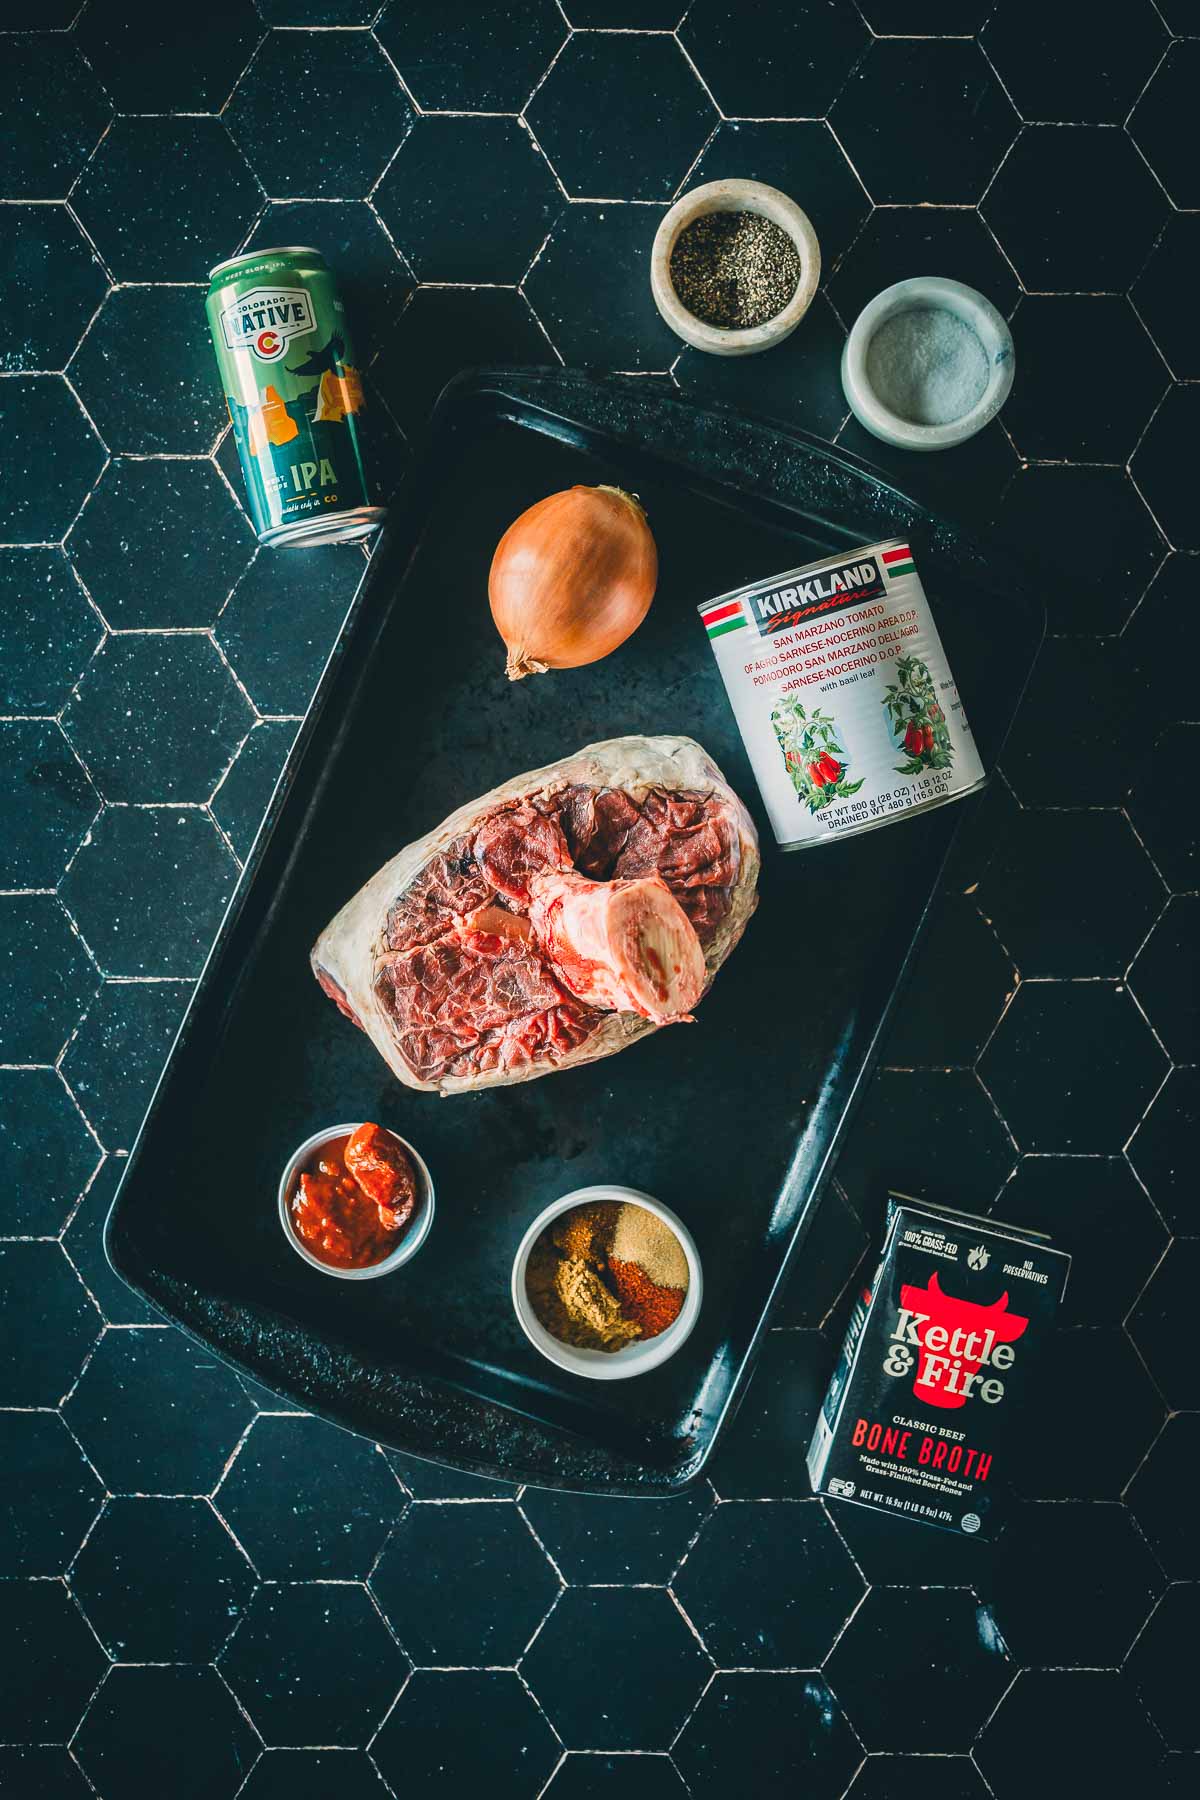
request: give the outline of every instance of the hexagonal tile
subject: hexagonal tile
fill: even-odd
[[[1016,976],[1011,959],[968,896],[949,892],[937,898],[906,989],[894,1012],[881,1052],[888,1067],[907,1068],[972,1064],[1015,987]]]
[[[996,419],[956,451],[956,457],[925,468],[933,459],[885,445],[865,430],[853,416],[837,435],[838,444],[886,473],[895,487],[921,500],[941,515],[952,515],[965,524],[983,525],[993,514],[1001,496],[1019,466],[1018,457],[1004,428]]]
[[[0,1506],[0,1566],[6,1579],[18,1576],[46,1577],[61,1574],[74,1555],[103,1501],[103,1488],[56,1413],[32,1411],[0,1411],[0,1453],[4,1467],[21,1475],[7,1485]]]
[[[396,1793],[443,1792],[451,1794],[539,1790],[557,1761],[562,1747],[515,1674],[496,1671],[419,1671],[410,1678],[372,1747],[372,1757]],[[464,1719],[470,1721],[471,1730],[462,1729]]]
[[[665,1584],[713,1507],[713,1494],[707,1483],[699,1483],[681,1495],[665,1500],[638,1500],[622,1497],[613,1498],[530,1488],[524,1492],[520,1506],[568,1584]]]
[[[5,283],[8,342],[0,353],[0,371],[58,370],[65,365],[81,334],[106,292],[108,281],[105,272],[65,207],[40,205],[6,205],[0,215],[0,255],[6,271]],[[45,304],[48,292],[56,296],[53,307]]]
[[[723,120],[689,174],[687,188],[714,180],[740,178],[762,181],[786,191],[803,191],[804,207],[816,230],[821,249],[823,271],[832,270],[852,242],[871,209],[868,197],[826,122],[807,120]]]
[[[692,0],[679,34],[725,115],[758,118],[814,118],[826,113],[868,42],[856,9],[842,0],[831,6],[812,0],[790,5],[777,2],[756,9],[754,32],[744,30],[744,13],[730,0]]]
[[[1129,1319],[1129,1330],[1172,1409],[1200,1410],[1200,1371],[1187,1351],[1191,1326],[1190,1295],[1200,1274],[1200,1238],[1178,1238],[1173,1242]]]
[[[1054,464],[1021,468],[1006,488],[993,522],[1018,554],[1038,561],[1050,577],[1039,591],[1048,608],[1052,632],[1093,634],[1120,631],[1162,558],[1166,545],[1135,487],[1122,469]],[[1077,548],[1085,538],[1088,544],[1087,567],[1081,568]]]
[[[800,328],[767,359],[716,356],[686,347],[675,367],[675,378],[687,396],[702,403],[713,400],[799,425],[819,435],[832,436],[847,416],[847,405],[838,372],[846,334],[830,303],[819,293]]]
[[[1124,632],[1122,670],[1128,693],[1144,709],[1147,731],[1155,735],[1162,726],[1188,718],[1194,707],[1194,684],[1191,677],[1190,658],[1193,647],[1200,653],[1200,609],[1196,605],[1196,559],[1189,555],[1173,554],[1166,559]],[[1171,645],[1171,655],[1163,655],[1163,645]]]
[[[99,973],[57,900],[52,895],[0,896],[0,966],[5,976],[0,998],[0,1061],[22,1063],[50,1063],[56,1058],[77,1019],[99,987]]]
[[[102,628],[61,550],[0,549],[0,709],[15,713],[54,713],[60,708],[76,678],[101,639]]]
[[[428,8],[400,5],[387,8],[376,32],[422,111],[519,112],[564,39],[563,19],[552,0],[521,0],[516,4],[480,13],[457,6]]]
[[[131,286],[112,290],[71,362],[68,373],[112,450],[134,454],[203,454],[212,447],[227,418],[203,312],[203,287]],[[130,363],[129,344],[138,344],[137,361]]]
[[[1020,1674],[976,1746],[975,1759],[998,1800],[1018,1800],[1029,1792],[1031,1747],[1036,1747],[1037,1778],[1047,1793],[1063,1789],[1115,1793],[1145,1785],[1146,1775],[1162,1752],[1128,1677],[1101,1671],[1025,1672]]]
[[[1072,1267],[1059,1317],[1060,1325],[1116,1325],[1122,1321],[1161,1256],[1168,1237],[1164,1226],[1123,1156],[1023,1156],[1011,1180],[997,1196],[993,1211],[998,1218],[1048,1233],[1056,1246],[1072,1254]]]
[[[970,1071],[904,1071],[878,1072],[868,1086],[847,1137],[837,1167],[838,1177],[871,1233],[881,1222],[886,1191],[893,1187],[920,1197],[953,1191],[963,1206],[982,1212],[1017,1159],[1011,1140],[986,1093]]]
[[[968,35],[978,31],[993,8],[993,0],[859,0],[859,9],[876,35],[950,36]]]
[[[1200,914],[1200,897],[1193,895],[1173,896],[1130,969],[1129,982],[1174,1061],[1191,1064],[1200,1061],[1200,1020],[1194,1003],[1200,966],[1200,944],[1196,938]]]
[[[1200,1477],[1200,1413],[1179,1413],[1171,1416],[1127,1489],[1124,1497],[1167,1575],[1175,1580],[1200,1580],[1200,1544],[1191,1507],[1180,1504],[1180,1496],[1194,1492]]]
[[[4,1231],[10,1235],[50,1236],[57,1233],[99,1162],[99,1147],[55,1071],[39,1068],[0,1070],[0,1183],[5,1194]]]
[[[1200,1070],[1175,1068],[1156,1097],[1129,1144],[1127,1154],[1157,1206],[1174,1230],[1187,1235],[1196,1231],[1197,1213],[1192,1151],[1200,1121]]]
[[[829,283],[829,294],[848,327],[874,296],[895,280],[899,266],[936,268],[951,277],[979,289],[1006,315],[1017,297],[1017,282],[1012,270],[975,210],[916,207],[890,207],[874,211]]]
[[[369,205],[362,201],[296,201],[271,202],[246,244],[247,250],[285,244],[309,244],[321,250],[336,273],[357,356],[367,364],[392,331],[413,286],[411,274]]]
[[[51,720],[0,720],[0,887],[54,887],[69,857],[99,810],[100,799],[58,726]]]
[[[1053,1378],[1031,1403],[1022,1430],[1022,1461],[1015,1475],[1017,1485],[1027,1498],[1064,1499],[1085,1496],[1092,1499],[1117,1499],[1162,1424],[1164,1408],[1127,1335],[1122,1330],[1063,1330],[1057,1334],[1052,1353]]]
[[[1025,1502],[1014,1510],[997,1545],[995,1583],[992,1593],[997,1621],[1011,1652],[1021,1665],[1036,1667],[1118,1667],[1164,1586],[1161,1572],[1126,1508],[1118,1504],[1084,1501],[1065,1503]]]
[[[877,38],[842,90],[830,113],[831,123],[876,204],[974,204],[982,194],[1018,129],[1018,117],[975,42],[964,40],[921,41]]]
[[[210,1493],[254,1410],[232,1371],[174,1329],[160,1328],[107,1331],[65,1408],[65,1417],[111,1492],[178,1495]]]
[[[125,1662],[206,1662],[217,1654],[244,1612],[256,1580],[251,1567],[206,1501],[186,1498],[119,1497],[110,1500],[71,1571],[70,1585],[110,1657]]]
[[[401,1520],[370,1578],[371,1589],[409,1656],[416,1665],[514,1666],[559,1591],[559,1581],[516,1507],[484,1503],[471,1505],[413,1505]]]
[[[105,974],[119,977],[198,976],[236,881],[236,865],[208,817],[202,811],[171,808],[107,807],[63,880],[61,895],[100,959]]]
[[[1166,1073],[1166,1060],[1129,996],[1119,984],[1105,981],[1023,982],[980,1061],[979,1070],[1022,1150],[1067,1153],[1114,1153],[1122,1147]]]
[[[994,11],[980,38],[1022,116],[1027,120],[1121,124],[1162,53],[1166,41],[1162,21],[1150,0],[1131,0],[1119,12],[1098,13],[1083,0],[1062,0],[1050,9],[1033,0],[1012,0]]]
[[[417,120],[372,197],[381,218],[421,281],[518,283],[564,202],[543,157],[519,121],[504,116],[431,116]]]
[[[1196,1714],[1194,1685],[1191,1679],[1186,1647],[1194,1642],[1200,1622],[1200,1584],[1177,1584],[1169,1588],[1130,1655],[1128,1669],[1153,1720],[1174,1750],[1200,1750],[1200,1722]]]
[[[867,1749],[966,1751],[1011,1679],[1012,1668],[992,1613],[964,1589],[871,1589],[827,1660],[824,1671]],[[878,1671],[894,1646],[902,1643],[905,1651],[899,1663],[889,1662],[890,1679],[881,1682]]]
[[[979,1593],[988,1593],[994,1552],[994,1541],[933,1529],[913,1530],[910,1522],[861,1505],[825,1500],[825,1508],[866,1579],[874,1587],[974,1587]]]
[[[304,1751],[284,1749],[268,1749],[259,1760],[246,1784],[239,1792],[239,1800],[328,1800],[331,1794],[340,1800],[390,1800],[390,1791],[365,1752],[341,1750]]]
[[[661,319],[650,295],[648,279],[650,248],[662,213],[648,206],[575,205],[566,208],[525,282],[525,292],[561,354],[570,362],[627,370],[668,368],[678,352],[680,342]]]
[[[1023,811],[1018,815],[980,880],[976,901],[1014,957],[1023,978],[1121,975],[1166,901],[1164,886],[1121,812],[1094,810]]]
[[[819,1665],[865,1589],[862,1580],[817,1501],[799,1502],[729,1502],[717,1508],[671,1584],[674,1592],[719,1667],[795,1668]]]
[[[1161,180],[1176,208],[1200,207],[1200,174],[1197,170],[1193,138],[1187,123],[1188,109],[1200,72],[1200,40],[1174,42],[1129,116],[1128,129]]]
[[[37,1800],[89,1800],[93,1792],[65,1747],[35,1746],[0,1747],[0,1791],[37,1796]]]
[[[624,33],[591,33],[572,36],[527,109],[528,122],[570,198],[666,201],[671,198],[716,122],[716,111],[674,38],[668,35],[641,36]],[[653,117],[653,133],[645,136],[637,126]]]
[[[24,1740],[65,1742],[71,1735],[107,1664],[104,1655],[61,1582],[29,1580],[5,1584],[5,1630],[0,1648],[0,1738],[9,1742]]]
[[[224,115],[235,138],[271,198],[294,195],[344,199],[359,198],[369,191],[412,124],[412,112],[393,70],[372,34],[359,32],[272,30],[240,82]],[[278,104],[281,97],[303,95],[303,109],[290,111],[287,155],[279,155]],[[332,119],[353,117],[355,130],[331,135],[328,125]]]
[[[1002,768],[1019,801],[1027,808],[1117,807],[1123,801],[1129,779],[1129,751],[1120,734],[1112,732],[1111,722],[1127,699],[1131,687],[1130,660],[1123,643],[1113,638],[1050,638],[1043,642],[1018,712],[1016,723],[1004,747]],[[1051,732],[1055,743],[1053,779],[1047,777],[1045,745]]]
[[[218,823],[229,839],[236,854],[245,862],[249,854],[297,730],[295,720],[274,720],[259,723],[250,733],[213,797],[212,808]]]
[[[696,1800],[713,1800],[737,1791],[746,1778],[748,1746],[752,1746],[753,1770],[763,1793],[786,1793],[795,1781],[797,1770],[803,1768],[804,1794],[814,1800],[838,1800],[861,1757],[861,1747],[824,1680],[817,1674],[722,1674],[715,1677],[672,1751]]]
[[[1190,489],[1185,474],[1190,444],[1200,424],[1200,384],[1173,385],[1152,420],[1130,463],[1131,473],[1158,522],[1176,549],[1200,550],[1200,529],[1196,522]]]
[[[1040,295],[1023,298],[1012,321],[1019,372],[1003,416],[1022,456],[1036,460],[1076,459],[1089,462],[1124,462],[1167,385],[1167,369],[1126,298],[1102,295]],[[1089,374],[1100,359],[1106,370],[1106,382],[1097,385]]]
[[[295,716],[304,713],[347,611],[367,568],[358,546],[326,546],[315,551],[316,564],[306,563],[315,578],[298,584],[288,556],[259,555],[234,590],[217,623],[216,636],[236,672],[262,714]]]
[[[714,1487],[723,1499],[780,1498],[808,1499],[812,1494],[804,1463],[807,1447],[836,1357],[835,1346],[817,1330],[789,1330],[768,1333],[762,1346],[751,1385],[734,1417],[724,1429],[709,1470]]]
[[[157,112],[206,113],[219,111],[263,31],[252,0],[221,0],[214,14],[186,14],[174,20],[152,9],[131,11],[125,0],[91,0],[75,32],[76,40],[121,112],[138,113],[145,109],[147,95],[153,95]]]
[[[448,381],[470,363],[555,364],[558,360],[522,294],[506,288],[419,288],[393,329],[372,370],[388,408],[406,432],[422,430],[436,399]]]
[[[221,120],[211,117],[126,116],[117,119],[72,192],[72,205],[118,281],[193,281],[243,237],[261,206],[261,190]]]
[[[568,1749],[665,1749],[670,1745],[710,1673],[710,1665],[666,1592],[656,1588],[567,1588],[522,1662],[522,1673]],[[571,1650],[582,1642],[588,1645],[591,1659],[589,1681],[580,1684]]]
[[[1193,315],[1186,302],[1183,283],[1176,279],[1175,270],[1194,267],[1200,262],[1200,216],[1194,213],[1174,213],[1141,274],[1130,291],[1133,302],[1177,380],[1200,379],[1200,347],[1193,327]]]
[[[114,1668],[87,1714],[73,1748],[85,1772],[101,1792],[170,1793],[173,1800],[232,1800],[259,1753],[259,1742],[214,1670],[207,1667],[126,1666]]]
[[[24,31],[6,40],[5,72],[13,93],[22,96],[20,130],[5,131],[3,149],[5,197],[16,199],[56,199],[65,197],[77,173],[95,147],[111,117],[111,110],[92,72],[71,42],[64,38]]]
[[[315,1418],[259,1416],[222,1481],[214,1501],[263,1576],[272,1581],[313,1579],[356,1580],[367,1575],[406,1501],[378,1447]]]
[[[126,1166],[125,1158],[111,1157],[106,1160],[77,1207],[62,1240],[64,1248],[85,1286],[99,1307],[106,1322],[121,1325],[158,1323],[161,1316],[145,1302],[112,1270],[103,1247],[103,1229],[117,1186]]]
[[[254,536],[213,465],[205,459],[138,460],[119,458],[112,460],[71,531],[67,549],[97,605],[116,629],[209,625],[254,551]]]
[[[596,1753],[571,1753],[564,1758],[545,1792],[549,1800],[607,1800],[618,1791],[629,1800],[684,1800],[687,1793],[679,1773],[666,1755],[661,1753],[607,1756]]]
[[[7,377],[0,385],[0,422],[11,459],[22,469],[22,480],[7,483],[0,505],[0,537],[14,544],[50,543],[60,540],[105,462],[104,449],[66,382],[57,374]]]
[[[866,1759],[848,1791],[847,1800],[985,1800],[988,1792],[970,1759],[966,1757],[922,1756],[897,1756],[876,1754]]]
[[[682,0],[568,0],[563,12],[576,29],[599,28],[654,30],[674,30],[680,24],[685,8]]]
[[[1191,804],[1189,773],[1193,758],[1200,753],[1200,723],[1179,723],[1169,726],[1153,744],[1153,755],[1145,770],[1139,772],[1129,792],[1128,806],[1131,820],[1172,891],[1178,894],[1200,888],[1200,823]]]
[[[519,1484],[497,1481],[462,1470],[403,1455],[386,1449],[384,1453],[390,1466],[409,1494],[419,1500],[514,1499],[519,1491]]]

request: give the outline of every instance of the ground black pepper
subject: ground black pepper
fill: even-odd
[[[743,329],[760,325],[778,315],[791,301],[801,280],[801,261],[791,237],[774,222],[754,212],[713,212],[696,219],[679,234],[671,253],[670,274],[678,299],[699,321],[722,328]]]

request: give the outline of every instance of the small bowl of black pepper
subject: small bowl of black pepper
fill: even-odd
[[[768,349],[783,341],[803,319],[817,290],[821,265],[820,249],[812,223],[802,209],[780,190],[753,180],[724,180],[704,184],[680,198],[662,219],[653,243],[650,286],[660,314],[677,335],[693,347],[718,355],[745,355]]]

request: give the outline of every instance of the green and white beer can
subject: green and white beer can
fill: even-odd
[[[322,254],[308,246],[254,250],[220,263],[211,271],[206,310],[248,494],[251,516],[261,544],[307,545],[358,540],[379,529],[386,509],[373,503],[365,471],[360,421],[364,403],[362,378],[337,284]]]

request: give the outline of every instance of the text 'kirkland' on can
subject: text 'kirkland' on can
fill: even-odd
[[[337,284],[320,251],[294,246],[249,252],[219,264],[211,271],[206,309],[257,535],[261,543],[306,545],[360,539],[380,527],[386,510],[372,503],[366,480],[358,416],[364,408],[362,381]]]
[[[850,835],[968,794],[987,779],[907,542],[895,539],[835,555],[708,601],[699,607],[776,838],[784,849],[799,849]]]

